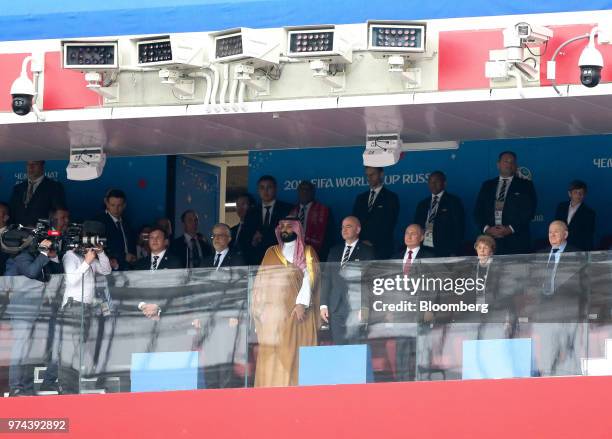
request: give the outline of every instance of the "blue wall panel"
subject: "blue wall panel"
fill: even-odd
[[[458,150],[419,152],[408,152],[396,165],[386,168],[385,176],[388,187],[400,196],[400,220],[395,232],[398,244],[402,242],[403,230],[413,219],[416,203],[429,194],[426,182],[429,173],[438,169],[444,171],[448,178],[448,191],[462,197],[466,211],[466,238],[471,239],[478,235],[472,213],[478,191],[482,182],[497,175],[496,163],[499,152],[513,149],[517,154],[523,172],[532,175],[538,198],[536,217],[532,224],[532,239],[546,239],[548,223],[553,219],[557,203],[567,200],[567,184],[574,179],[582,179],[589,185],[586,202],[597,211],[596,245],[603,234],[612,234],[609,219],[612,215],[612,207],[608,188],[612,187],[612,135],[551,138],[498,140],[462,142]],[[362,162],[363,147],[345,147],[251,152],[249,156],[249,190],[256,195],[256,181],[262,174],[272,174],[278,179],[278,198],[293,203],[297,201],[296,187],[301,179],[312,180],[317,187],[317,199],[330,206],[337,221],[350,213],[356,196],[367,189]]]

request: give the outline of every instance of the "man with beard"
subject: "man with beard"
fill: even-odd
[[[259,346],[255,378],[255,387],[296,385],[298,380],[298,350],[300,346],[317,346],[317,336],[319,308],[319,263],[317,255],[311,246],[305,245],[301,224],[297,218],[289,217],[280,221],[276,229],[277,245],[268,248],[266,252],[256,277],[253,288],[253,317],[255,322]]]

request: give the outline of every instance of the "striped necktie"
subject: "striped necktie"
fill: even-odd
[[[341,267],[345,267],[344,266],[348,261],[350,257],[352,245],[347,245],[344,252],[341,262]]]
[[[373,188],[370,192],[370,195],[368,203],[368,211],[370,211],[373,207],[376,196],[376,192]]]
[[[439,196],[435,195],[432,200],[432,201],[429,213],[427,220],[427,223],[432,223],[437,213],[438,204],[439,200]]]
[[[507,188],[508,183],[508,179],[504,178],[502,178],[502,183],[497,199],[498,202],[503,202],[505,201]]]
[[[151,264],[151,271],[153,271],[157,270],[158,264],[159,256],[152,256],[153,260]]]

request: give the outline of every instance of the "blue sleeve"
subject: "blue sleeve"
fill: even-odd
[[[30,279],[37,279],[42,272],[43,267],[49,262],[48,257],[42,254],[38,254],[38,256],[34,259],[30,253],[26,252],[23,252],[15,257],[15,263],[17,267],[18,274],[25,276]]]

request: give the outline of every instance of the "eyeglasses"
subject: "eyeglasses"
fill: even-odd
[[[227,234],[212,234],[210,237],[210,239],[221,238],[227,238],[231,237]]]

